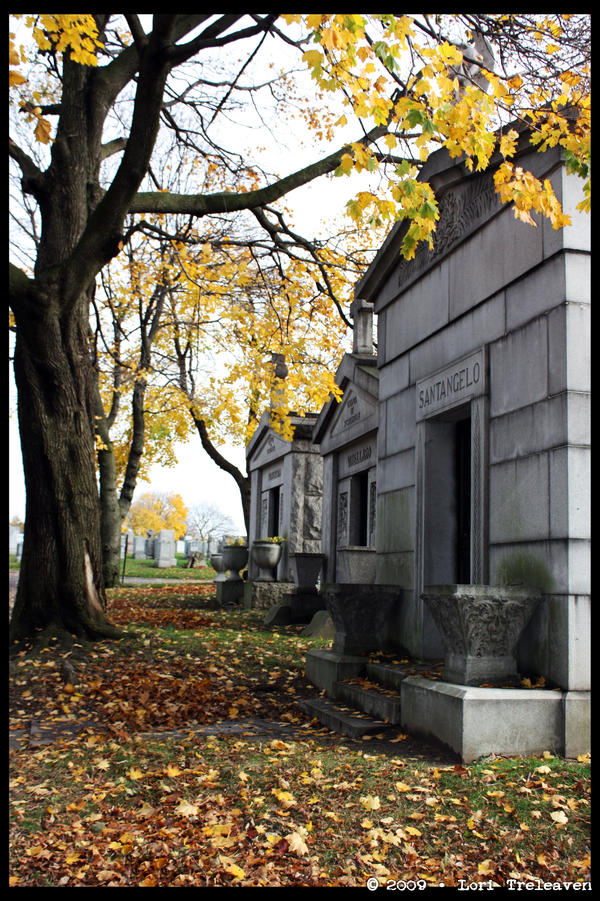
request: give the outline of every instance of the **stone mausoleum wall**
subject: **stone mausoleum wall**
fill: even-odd
[[[574,209],[582,197],[580,179],[567,175],[558,148],[539,154],[522,143],[519,163],[540,178],[549,178],[573,225],[556,231],[546,218],[535,216],[537,228],[515,220],[512,209],[500,203],[494,191],[492,171],[471,175],[443,150],[431,156],[423,175],[435,188],[442,210],[433,252],[423,247],[410,263],[398,256],[404,226],[394,228],[354,295],[374,304],[378,319],[379,412],[377,443],[377,582],[404,587],[403,642],[418,658],[443,654],[439,633],[419,596],[426,584],[468,582],[497,585],[524,582],[538,586],[545,594],[519,645],[519,669],[540,674],[568,691],[583,691],[589,687],[590,587],[590,218]]]

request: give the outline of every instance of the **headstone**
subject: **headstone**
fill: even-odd
[[[175,535],[174,530],[163,529],[159,531],[155,539],[154,557],[157,568],[166,568],[176,566],[175,549]]]
[[[19,527],[10,525],[9,528],[9,554],[15,555],[17,551],[18,544],[22,542],[23,538],[23,533]]]
[[[146,555],[146,544],[147,540],[144,536],[134,535],[133,542],[133,557],[136,559],[145,559]]]

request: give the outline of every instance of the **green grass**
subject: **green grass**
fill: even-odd
[[[187,558],[182,554],[176,554],[176,567],[158,568],[153,560],[137,559],[127,556],[125,563],[125,577],[151,578],[156,580],[177,578],[183,580],[211,580],[215,578],[217,572],[210,566],[196,566],[192,568],[187,568]],[[9,570],[20,570],[20,562],[15,555],[9,555]],[[123,559],[121,559],[119,572],[121,577],[123,570]]]

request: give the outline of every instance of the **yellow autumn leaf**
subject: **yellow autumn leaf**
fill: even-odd
[[[244,870],[240,867],[235,862],[232,858],[226,857],[223,855],[219,855],[219,859],[226,872],[232,875],[237,879],[241,879],[246,875]]]
[[[130,767],[127,773],[127,775],[130,779],[135,780],[141,779],[143,776],[143,772],[139,768],[135,767]]]
[[[370,810],[378,810],[380,807],[380,800],[378,796],[367,795],[367,796],[360,797],[360,801],[365,809]]]
[[[180,771],[179,767],[175,764],[170,764],[170,762],[167,766],[166,771],[167,776],[171,777],[175,777],[180,775]]]
[[[406,792],[411,790],[411,786],[403,782],[395,782],[394,786],[396,790],[402,792]]]
[[[360,824],[362,828],[368,830],[372,829],[374,825],[372,821],[368,818],[364,818],[361,822]]]
[[[198,812],[198,807],[183,800],[179,804],[175,809],[175,813],[184,816],[197,816]]]
[[[564,825],[568,822],[568,818],[565,813],[565,812],[561,810],[556,810],[558,811],[553,811],[550,815],[552,820],[559,825]]]
[[[407,833],[412,836],[418,837],[422,834],[419,830],[414,827],[410,826],[406,826],[405,829],[406,833]]]
[[[478,871],[479,875],[490,875],[494,873],[495,869],[493,862],[489,859],[485,859],[480,863],[478,865]]]
[[[289,850],[298,856],[308,855],[309,851],[307,846],[299,832],[295,831],[285,836],[285,837],[289,844]]]

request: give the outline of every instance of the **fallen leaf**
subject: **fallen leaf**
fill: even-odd
[[[380,808],[380,800],[378,796],[367,795],[367,796],[360,797],[360,801],[365,809],[370,810],[376,810]]]
[[[553,811],[550,815],[553,821],[560,825],[564,825],[568,822],[568,818],[565,813],[561,810],[556,810],[558,811]]]
[[[289,850],[299,856],[308,855],[309,851],[307,846],[299,832],[295,831],[287,835],[286,838],[289,844]]]
[[[183,816],[197,816],[198,812],[198,807],[185,801],[181,801],[175,809],[175,813],[179,814]]]

